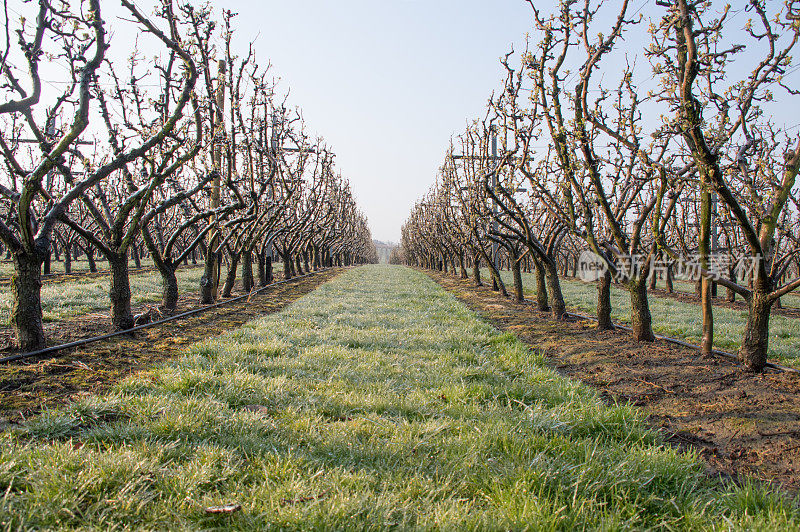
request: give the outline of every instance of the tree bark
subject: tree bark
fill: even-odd
[[[266,253],[263,249],[260,251],[256,250],[257,268],[259,284],[262,287],[267,285],[266,276],[266,266],[265,262],[266,258]]]
[[[480,255],[475,252],[473,259],[473,278],[476,286],[484,286],[481,279],[480,266]]]
[[[134,322],[131,307],[131,294],[129,277],[128,258],[126,253],[111,255],[108,258],[111,271],[111,282],[109,294],[112,306],[111,311],[112,326],[117,330],[126,330],[134,327]]]
[[[46,343],[43,328],[41,301],[41,257],[22,252],[12,254],[15,270],[11,278],[12,304],[10,321],[14,329],[17,346],[24,351],[35,351],[46,347]]]
[[[651,316],[647,294],[647,285],[645,281],[637,278],[628,282],[628,284],[631,300],[631,323],[633,331],[634,340],[638,342],[653,342],[655,338],[652,328]]]
[[[513,275],[514,285],[514,297],[516,301],[520,303],[524,301],[524,296],[522,279],[520,262],[518,261],[516,256],[512,256],[511,261],[511,266]]]
[[[135,266],[137,269],[141,268],[141,261],[140,254],[138,250],[138,246],[134,243],[131,247]]]
[[[165,310],[170,312],[176,309],[179,296],[178,284],[175,272],[175,267],[165,265],[159,268],[162,278],[163,288],[162,301],[162,305]]]
[[[597,298],[597,308],[598,330],[612,330],[613,326],[611,316],[611,286],[612,278],[609,271],[605,271],[598,281]]]
[[[252,265],[252,252],[247,251],[242,254],[242,283],[244,292],[248,293],[254,288],[254,281]]]
[[[231,297],[232,291],[235,284],[236,278],[236,273],[238,265],[239,259],[239,255],[235,253],[231,254],[230,262],[222,292],[222,297],[227,298]]]
[[[217,240],[216,236],[212,236],[209,240],[208,246],[202,248],[205,256],[204,273],[200,280],[201,292],[201,304],[211,304],[216,302],[218,295],[218,287],[219,257],[221,253],[213,250],[213,246],[216,245]]]
[[[97,272],[97,268],[96,263],[94,257],[94,248],[91,247],[91,244],[87,244],[86,255],[89,267],[89,271],[93,273]]]
[[[543,265],[540,260],[535,260],[534,263],[535,274],[537,289],[537,310],[545,312],[550,310],[546,279]]]
[[[674,292],[673,277],[673,267],[672,263],[667,265],[665,283],[667,292],[671,294]]]
[[[72,273],[72,254],[71,250],[72,246],[71,244],[67,244],[64,248],[64,265],[65,273]]]
[[[271,255],[267,255],[265,259],[266,284],[272,284],[274,280],[273,265],[273,259]]]
[[[769,335],[769,322],[772,304],[765,291],[753,291],[747,300],[749,312],[740,349],[738,354],[740,362],[750,371],[761,372],[766,366]]]
[[[543,262],[547,281],[548,293],[551,304],[551,312],[553,317],[557,319],[564,319],[566,312],[566,307],[561,290],[556,263],[554,262]]]

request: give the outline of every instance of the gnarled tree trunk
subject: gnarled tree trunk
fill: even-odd
[[[10,320],[14,329],[17,346],[24,351],[35,351],[46,347],[46,343],[43,328],[41,304],[41,266],[42,260],[38,253],[30,254],[21,252],[12,254],[15,270],[11,278],[12,304]]]
[[[535,274],[537,289],[537,310],[542,311],[548,311],[550,310],[545,273],[542,263],[538,259],[534,261]]]
[[[231,253],[230,262],[227,273],[222,293],[222,298],[230,298],[236,279],[236,273],[238,265],[239,259],[239,255],[235,253]]]
[[[244,292],[248,293],[254,288],[254,282],[252,264],[252,251],[247,251],[242,254],[242,283]]]
[[[178,284],[175,272],[176,270],[174,266],[170,265],[163,265],[159,267],[159,271],[162,277],[163,288],[162,299],[162,306],[165,310],[170,312],[176,309],[179,296]]]
[[[655,338],[652,328],[651,316],[647,294],[647,286],[646,281],[638,278],[628,281],[628,285],[631,299],[631,324],[633,331],[634,340],[638,342],[653,342]]]
[[[612,277],[610,271],[605,271],[598,281],[597,296],[597,308],[598,330],[609,330],[613,329],[611,317],[611,289]]]
[[[483,284],[481,279],[480,266],[480,255],[477,253],[475,253],[473,259],[473,278],[476,286],[482,286]]]
[[[551,306],[551,313],[554,318],[559,319],[563,319],[566,314],[566,307],[561,290],[557,267],[555,261],[543,261]]]
[[[738,355],[741,364],[751,371],[760,372],[764,369],[767,359],[769,332],[769,324],[772,302],[768,297],[767,292],[763,290],[754,290],[747,299],[748,309],[748,317]]]
[[[111,312],[112,326],[117,330],[126,330],[134,327],[134,321],[131,309],[131,293],[129,275],[128,260],[127,253],[115,254],[108,256],[109,263],[111,270],[111,279],[109,295],[111,302]]]

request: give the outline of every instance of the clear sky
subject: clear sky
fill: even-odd
[[[469,119],[483,116],[485,103],[502,78],[499,59],[515,41],[520,43],[531,26],[531,8],[522,0],[270,0],[258,2],[226,0],[223,6],[240,14],[236,19],[238,48],[245,52],[247,41],[256,37],[256,48],[261,64],[272,61],[274,74],[281,76],[283,89],[291,88],[290,102],[302,108],[309,129],[325,137],[337,155],[337,166],[352,184],[360,205],[369,219],[374,239],[399,241],[400,229],[414,202],[431,186],[452,134],[461,132]]]

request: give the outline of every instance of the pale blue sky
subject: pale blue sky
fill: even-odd
[[[214,1],[219,21],[223,7],[238,13],[234,49],[242,56],[252,40],[260,65],[273,64],[271,74],[281,78],[279,91],[291,90],[290,104],[301,107],[311,135],[322,135],[337,154],[337,167],[349,181],[377,239],[398,241],[402,225],[415,201],[428,190],[435,178],[452,135],[462,132],[469,121],[484,116],[487,99],[505,77],[498,60],[515,44],[518,51],[522,49],[526,33],[532,29],[532,10],[525,0],[271,0],[256,2],[240,0]],[[653,0],[631,0],[628,13],[645,15],[645,23],[626,33],[626,38],[605,64],[605,85],[614,87],[624,59],[637,62],[639,89],[644,92],[651,78],[650,67],[640,53],[647,40],[647,17],[664,14]],[[117,2],[103,2],[104,16],[114,34],[109,57],[122,61],[129,55],[134,39],[132,24],[119,24],[118,17],[126,12]],[[779,125],[791,124],[790,132],[800,127],[796,98],[785,100],[778,93],[769,113]],[[734,0],[727,27],[736,28],[729,38],[748,43],[740,31],[749,16],[743,9],[744,0]],[[746,75],[761,55],[751,41],[735,76]],[[610,0],[598,18],[598,30],[604,30],[615,18],[619,2]],[[13,17],[32,8],[14,0],[10,8]],[[555,0],[537,0],[536,5],[545,13],[552,11]],[[65,74],[57,69],[43,73],[46,78],[54,80]],[[800,67],[793,67],[785,79],[800,79]],[[655,116],[665,111],[650,103],[647,110]],[[140,0],[136,2],[147,12],[150,0]]]
[[[499,86],[502,75],[499,59],[514,41],[522,42],[531,25],[531,8],[522,0],[300,0],[284,1],[271,0],[262,2],[228,1],[224,6],[240,14],[235,20],[240,44],[257,35],[256,48],[262,62],[271,59],[275,74],[282,77],[282,88],[291,87],[291,102],[302,107],[309,128],[325,137],[336,152],[338,168],[348,177],[372,228],[374,239],[398,241],[400,228],[415,200],[429,188],[441,163],[451,135],[463,131],[468,119],[483,116],[485,104],[492,90]]]

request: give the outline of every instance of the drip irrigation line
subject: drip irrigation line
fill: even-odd
[[[699,351],[703,350],[700,346],[678,339],[662,335],[654,334],[655,338],[673,344]],[[800,374],[800,370],[784,366],[769,362],[766,362],[765,367],[778,371]],[[738,357],[734,354],[719,350],[713,349],[711,354],[732,360],[740,366]],[[579,314],[571,312],[565,314],[574,318],[588,320],[598,322],[597,318],[587,315]],[[632,332],[632,328],[612,322],[612,328]],[[525,304],[533,305],[532,301],[525,299]]]
[[[6,357],[0,359],[0,364],[3,364],[20,360],[44,355],[124,335],[129,335],[137,331],[160,325],[175,320],[191,316],[254,296],[270,288],[310,276],[331,269],[323,268],[319,270],[272,283],[243,295],[191,310],[156,321],[136,326],[126,330],[116,331],[95,337],[87,338],[27,353],[22,353]]]

